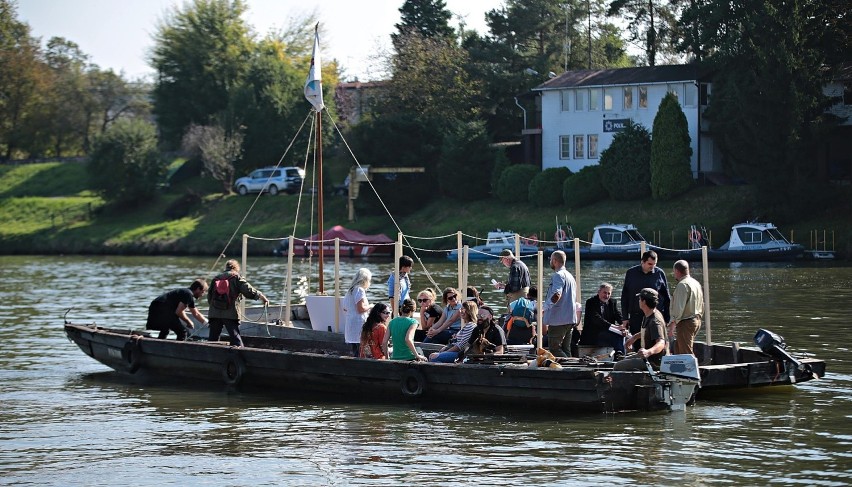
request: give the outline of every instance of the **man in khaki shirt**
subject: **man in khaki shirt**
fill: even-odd
[[[693,346],[695,337],[700,327],[704,311],[703,291],[698,281],[691,277],[688,262],[684,260],[678,260],[674,265],[674,276],[678,283],[675,289],[671,309],[671,320],[668,326],[668,336],[675,339],[673,354],[689,354],[694,355]]]

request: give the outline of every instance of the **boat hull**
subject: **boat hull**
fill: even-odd
[[[340,341],[339,346],[310,340],[245,337],[246,348],[229,347],[225,342],[184,342],[147,338],[129,331],[110,330],[86,325],[65,324],[66,335],[87,355],[121,373],[153,378],[176,378],[266,390],[287,390],[335,394],[347,398],[361,398],[373,401],[414,401],[437,405],[468,401],[486,405],[505,404],[569,414],[573,412],[604,412],[665,409],[669,407],[649,374],[645,372],[617,372],[594,366],[580,366],[557,369],[530,367],[525,364],[442,364],[363,359],[346,356],[348,346]]]

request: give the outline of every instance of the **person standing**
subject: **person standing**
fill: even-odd
[[[650,288],[643,288],[638,294],[641,309],[644,317],[640,327],[640,332],[629,337],[626,344],[628,348],[636,342],[639,346],[638,352],[639,357],[626,359],[615,363],[613,370],[646,370],[645,359],[658,369],[663,356],[668,355],[665,336],[665,322],[661,313],[657,308],[658,300],[658,292]]]
[[[196,307],[195,301],[207,292],[208,286],[204,279],[199,278],[193,281],[189,287],[171,290],[155,298],[149,305],[146,328],[150,330],[159,330],[158,339],[166,339],[170,331],[174,331],[177,336],[177,340],[182,341],[186,340],[188,333],[187,329],[193,329],[194,326],[186,313],[187,309],[199,321],[204,325],[208,322]]]
[[[240,274],[240,265],[236,260],[232,259],[226,262],[224,272],[216,276],[213,281],[214,285],[208,289],[207,296],[209,307],[208,313],[209,323],[209,332],[208,341],[218,341],[223,327],[227,330],[230,337],[231,346],[243,347],[243,343],[239,331],[240,322],[238,313],[240,301],[244,298],[259,300],[268,305],[269,301],[265,295],[251,286]],[[219,280],[229,283],[226,287],[230,295],[226,305],[221,305],[220,292],[223,287],[218,284]]]
[[[506,305],[518,299],[527,295],[531,283],[529,269],[519,258],[516,258],[510,249],[505,249],[500,252],[500,259],[502,264],[509,268],[509,276],[507,282],[498,282],[494,284],[496,288],[504,291],[506,299]]]
[[[371,283],[372,274],[369,269],[364,268],[360,268],[356,273],[348,289],[343,301],[343,307],[346,317],[344,334],[345,342],[350,344],[352,356],[359,357],[360,334],[363,326],[366,321],[370,308],[366,293]]]
[[[656,309],[660,311],[665,320],[664,324],[668,322],[669,317],[670,297],[665,272],[657,266],[657,254],[652,249],[643,253],[640,264],[631,268],[626,272],[621,297],[622,324],[626,326],[631,334],[637,333],[641,327],[644,316],[640,308],[638,294],[644,288],[654,289],[658,294],[658,304]]]
[[[579,341],[579,345],[603,347],[611,347],[622,356],[625,355],[624,336],[628,332],[622,323],[622,317],[615,299],[611,297],[613,289],[611,284],[605,282],[600,284],[597,294],[586,301],[585,310],[585,319],[583,323],[583,330]],[[616,326],[623,332],[619,334],[610,331],[610,326]]]
[[[392,343],[390,359],[395,360],[414,361],[425,361],[426,359],[423,355],[419,354],[414,344],[414,335],[419,323],[412,317],[415,307],[415,303],[409,299],[404,301],[400,309],[400,316],[393,318],[388,325],[388,332],[385,336],[384,350],[388,350],[388,342]]]
[[[388,297],[394,312],[398,312],[404,300],[411,299],[409,295],[411,286],[410,275],[413,265],[413,259],[406,255],[402,255],[399,259],[398,263],[400,280],[398,305],[394,307],[393,302],[396,290],[394,272],[390,273],[387,283],[388,291]]]
[[[671,309],[671,319],[668,326],[668,335],[670,340],[674,337],[674,354],[695,354],[693,349],[695,336],[700,328],[702,318],[704,314],[704,304],[702,287],[697,280],[691,277],[688,261],[678,259],[672,267],[677,284],[674,293]]]
[[[387,334],[387,325],[391,312],[389,307],[383,303],[376,303],[369,312],[361,331],[359,345],[361,358],[369,358],[382,360],[387,359],[388,355],[387,342],[386,338]]]
[[[554,271],[548,291],[544,297],[543,324],[547,326],[548,349],[555,357],[567,357],[571,356],[570,344],[572,331],[577,324],[575,307],[576,297],[576,283],[574,278],[565,267],[566,254],[562,251],[558,250],[551,255],[550,266]]]

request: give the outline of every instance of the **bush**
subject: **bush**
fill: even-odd
[[[511,165],[504,170],[500,176],[497,186],[497,192],[496,196],[502,201],[507,202],[527,201],[528,197],[529,187],[532,180],[539,172],[537,167],[529,165]]]
[[[651,139],[648,130],[644,127],[631,121],[625,130],[616,134],[610,147],[603,151],[600,158],[601,174],[600,181],[612,199],[617,200],[634,200],[649,196],[651,191],[650,186],[650,169]]]
[[[499,194],[498,187],[500,178],[505,169],[511,166],[511,163],[504,151],[498,151],[497,158],[490,176],[491,193],[495,196]]]
[[[564,181],[570,177],[572,173],[568,168],[562,167],[556,168],[549,168],[535,175],[530,183],[529,188],[528,199],[533,206],[538,207],[559,206],[563,201],[562,194]]]
[[[585,166],[577,173],[564,181],[562,195],[564,204],[570,208],[579,208],[607,198],[608,195],[601,182],[601,169],[599,165]]]
[[[669,93],[663,98],[653,124],[653,136],[651,146],[651,192],[654,199],[667,200],[686,191],[693,185],[693,181],[690,161],[692,154],[687,120],[682,111],[675,95]]]
[[[488,198],[491,191],[491,180],[487,175],[492,173],[499,152],[490,146],[490,142],[483,122],[457,123],[445,137],[438,165],[439,183],[442,194],[466,201],[480,200]],[[458,184],[463,180],[465,184]]]
[[[88,167],[89,176],[94,189],[100,193],[106,201],[123,205],[145,203],[156,194],[158,185],[166,173],[166,162],[160,155],[157,149],[157,137],[154,125],[140,119],[120,119],[95,140],[93,150],[90,156]]]

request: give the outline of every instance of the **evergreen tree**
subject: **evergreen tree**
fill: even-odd
[[[609,7],[608,14],[614,16],[621,16],[627,23],[630,42],[642,42],[648,66],[656,66],[658,52],[674,53],[672,42],[676,28],[677,14],[675,10],[678,2],[670,2],[662,0],[612,0]]]
[[[629,121],[627,127],[615,135],[610,146],[601,153],[600,161],[601,171],[601,182],[613,200],[630,200],[639,199],[650,195],[650,172],[651,138],[647,129],[641,125]]]
[[[663,99],[653,122],[651,150],[651,194],[654,199],[667,200],[688,190],[693,183],[690,161],[692,154],[687,121],[676,96],[668,92]]]
[[[452,40],[455,34],[454,29],[448,24],[453,14],[446,9],[446,0],[405,0],[399,11],[401,15],[401,22],[394,25],[398,32],[391,35],[393,45],[399,50],[400,43],[405,37],[414,32],[425,38]]]

